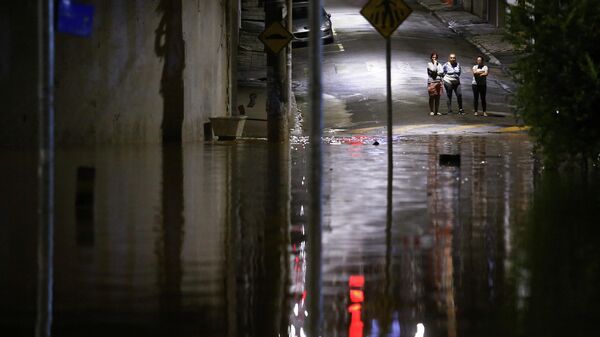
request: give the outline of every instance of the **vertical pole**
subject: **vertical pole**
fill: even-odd
[[[391,234],[393,211],[393,139],[392,134],[393,130],[392,105],[391,74],[391,39],[388,35],[386,38],[386,72],[387,102],[387,137],[388,165],[387,190],[386,243],[386,251],[385,292],[387,296],[390,290],[391,270]]]
[[[388,215],[387,218],[391,220],[392,210],[392,203],[393,159],[393,141],[392,134],[393,130],[392,101],[391,78],[391,37],[386,37],[386,55],[387,99],[387,140],[388,148],[387,146],[388,154],[388,177],[387,196],[388,204],[387,211]]]
[[[285,87],[286,97],[286,112],[289,118],[292,112],[292,43],[290,42],[287,47],[286,64],[286,83]],[[286,25],[287,29],[291,32],[293,28],[293,20],[292,16],[293,8],[293,0],[286,0],[287,16],[287,20]]]
[[[278,143],[287,140],[287,116],[284,112],[283,95],[282,96],[284,81],[283,74],[285,54],[281,53],[275,54],[271,52],[267,52],[267,124],[268,141],[272,143]],[[282,18],[283,4],[283,0],[265,0],[265,28],[275,22],[281,22]]]
[[[53,284],[53,244],[54,210],[54,25],[54,0],[38,0],[37,8],[38,24],[38,46],[37,50],[38,54],[38,154],[38,231],[37,262],[38,273],[37,286],[37,313],[35,331],[36,337],[49,337],[51,333],[52,320]]]
[[[307,297],[309,312],[308,318],[309,322],[308,328],[309,336],[320,336],[322,306],[321,283],[321,241],[322,219],[322,146],[321,142],[322,134],[322,86],[321,79],[322,49],[321,32],[322,0],[311,0],[309,8],[309,50],[310,58],[309,62],[310,76],[309,82],[310,98],[310,194],[311,198],[310,209],[310,222],[308,228],[308,252],[307,256],[308,282],[308,293]]]

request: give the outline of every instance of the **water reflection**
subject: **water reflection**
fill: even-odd
[[[36,324],[37,252],[37,188],[37,152],[25,153],[0,149],[0,335],[21,336],[34,336]]]
[[[232,198],[229,204],[232,208],[231,229],[235,231],[236,245],[232,247],[235,257],[232,262],[236,265],[235,272],[236,306],[231,309],[237,320],[237,336],[274,336],[286,334],[287,326],[287,307],[288,269],[287,258],[289,206],[289,161],[289,148],[274,143],[250,149],[237,147],[232,148]]]
[[[415,335],[419,333],[418,324],[422,323],[430,334],[442,334],[450,336],[467,335],[472,333],[459,324],[458,309],[471,311],[472,317],[477,317],[479,305],[470,292],[479,292],[478,285],[482,280],[494,290],[499,251],[491,249],[495,242],[496,221],[508,211],[498,207],[491,213],[485,204],[504,205],[503,197],[489,193],[501,185],[504,169],[501,159],[507,155],[502,147],[507,144],[525,158],[530,156],[521,139],[493,139],[490,146],[484,138],[431,136],[404,140],[395,145],[394,204],[393,221],[391,231],[386,230],[385,211],[385,155],[381,149],[371,146],[347,147],[348,152],[330,147],[326,168],[330,168],[331,176],[324,190],[330,191],[331,213],[324,219],[330,223],[331,231],[324,233],[325,330],[332,335],[353,325],[352,315],[341,311],[352,304],[347,294],[347,283],[350,275],[365,275],[365,298],[362,319],[365,323],[363,334],[373,336]],[[442,153],[460,153],[462,158],[461,166],[440,166],[438,158]],[[480,236],[486,237],[487,252],[473,247]],[[531,178],[533,172],[531,168],[523,173]],[[531,187],[517,186],[531,192]],[[486,165],[492,162],[490,171]]]
[[[508,294],[520,304],[518,320],[509,320],[507,325],[523,335],[563,336],[568,334],[597,335],[600,312],[598,308],[600,304],[600,234],[597,211],[600,205],[600,197],[598,193],[600,178],[595,171],[595,176],[585,179],[580,176],[561,175],[553,173],[547,173],[542,177],[534,195],[534,201],[528,218],[517,238],[514,249],[518,251],[518,255],[514,257],[515,264],[510,271],[512,292]],[[514,303],[505,300],[504,320],[515,311]]]
[[[598,179],[583,180],[547,175],[536,178],[530,144],[526,136],[489,136],[481,137],[432,136],[401,138],[394,146],[393,221],[388,223],[386,149],[361,143],[325,145],[322,266],[323,313],[307,309],[308,245],[306,234],[309,197],[306,181],[308,175],[303,145],[279,146],[259,143],[84,149],[57,152],[55,291],[53,336],[305,336],[310,315],[323,315],[323,336],[552,336],[572,332],[593,334],[597,319],[600,243],[595,210],[599,209]],[[22,193],[35,190],[35,155],[1,152],[3,185],[0,194],[2,221],[0,228],[0,336],[31,336],[35,325],[36,239],[35,193]],[[440,154],[460,154],[460,166],[440,165]]]
[[[161,192],[160,196],[161,202],[161,223],[156,237],[155,250],[158,262],[159,309],[161,321],[161,330],[163,335],[183,336],[187,326],[191,324],[183,319],[183,311],[182,284],[183,276],[182,253],[184,238],[184,207],[183,200],[184,196],[183,177],[183,154],[180,145],[163,146],[162,153],[162,167]]]

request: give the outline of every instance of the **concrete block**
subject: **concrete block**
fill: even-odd
[[[225,117],[210,117],[210,119],[214,135],[218,137],[219,140],[234,140],[242,136],[242,135],[247,117],[245,116],[227,116]]]

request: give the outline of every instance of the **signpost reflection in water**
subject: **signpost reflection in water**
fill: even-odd
[[[386,151],[372,145],[324,145],[323,255],[322,259],[323,335],[382,336],[476,336],[565,335],[573,329],[593,335],[598,317],[597,265],[600,243],[595,211],[600,204],[597,177],[586,180],[545,175],[535,179],[531,145],[525,135],[477,137],[431,136],[402,138],[395,144],[394,197],[392,227],[387,222]],[[285,153],[264,144],[219,144],[178,148],[134,147],[87,150],[64,150],[57,152],[57,170],[53,336],[165,336],[223,336],[308,335],[305,323],[312,313],[307,307],[307,214],[306,158],[303,145],[293,144],[290,160]],[[36,256],[35,212],[24,212],[24,207],[35,211],[36,195],[16,192],[35,189],[35,156],[21,158],[16,153],[0,152],[5,164],[1,169],[6,183],[0,191],[2,210],[12,221],[1,226],[0,289],[3,304],[0,325],[2,335],[30,335],[34,332]],[[76,181],[78,167],[94,167],[93,189]],[[461,154],[461,167],[439,165],[441,153]],[[76,203],[77,191],[86,193],[86,204]],[[81,219],[86,233],[82,242]],[[79,208],[86,207],[84,219]]]
[[[475,196],[501,207],[505,205],[504,198],[513,199],[514,184],[508,188],[509,195],[486,194],[487,191],[499,192],[496,188],[481,189],[479,185],[496,186],[504,182],[505,156],[518,154],[520,162],[529,161],[530,153],[522,147],[520,138],[496,140],[490,144],[479,138],[431,136],[405,139],[395,145],[395,171],[393,181],[393,204],[392,225],[388,226],[386,200],[385,152],[376,147],[366,146],[352,147],[351,154],[344,150],[345,146],[327,146],[324,182],[325,198],[329,203],[324,221],[329,229],[323,233],[323,252],[324,334],[331,334],[343,324],[348,330],[352,322],[350,314],[340,315],[337,307],[347,308],[353,304],[347,293],[348,275],[365,274],[364,307],[361,318],[364,323],[364,335],[370,335],[377,330],[385,335],[399,333],[413,335],[419,332],[418,323],[423,324],[429,333],[441,333],[453,336],[461,335],[456,310],[458,300],[462,300],[462,295],[456,292],[470,292],[464,282],[467,277],[485,280],[492,276],[487,270],[462,268],[481,268],[464,262],[482,260],[479,251],[468,251],[470,236],[478,237],[481,230],[493,231],[497,217],[508,211],[500,209],[491,214],[471,199],[475,188]],[[438,158],[440,153],[461,153],[463,168],[439,165]],[[517,169],[528,179],[515,182],[519,188],[531,191],[530,183],[533,172],[530,164],[528,172],[524,166]],[[473,214],[480,218],[476,229],[470,224]],[[507,154],[505,146],[514,152]],[[442,315],[443,319],[431,319]]]

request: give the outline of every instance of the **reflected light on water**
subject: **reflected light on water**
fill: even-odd
[[[349,305],[348,310],[351,316],[351,321],[349,329],[349,337],[363,337],[364,324],[362,320],[362,304],[360,304],[364,302],[364,290],[355,288],[364,288],[364,275],[350,275],[348,282],[350,288],[349,293],[350,301],[353,303]]]
[[[418,323],[417,326],[417,332],[415,333],[415,337],[422,337],[424,336],[425,328],[423,324],[422,323]]]
[[[398,318],[396,314],[392,326],[392,336],[395,337],[399,337],[401,336],[401,332],[400,323],[398,320]]]
[[[55,336],[118,336],[134,330],[135,335],[189,337],[201,330],[206,337],[237,336],[244,330],[244,336],[316,336],[304,330],[307,321],[307,259],[311,251],[306,235],[309,224],[306,154],[297,148],[292,151],[288,178],[276,168],[278,161],[266,146],[240,143],[236,147],[203,145],[181,149],[139,148],[60,152],[57,201],[55,309]],[[535,188],[530,144],[524,136],[450,137],[414,137],[395,142],[393,224],[386,232],[386,187],[385,152],[375,147],[346,144],[325,145],[323,254],[322,259],[323,311],[311,310],[310,315],[323,320],[322,336],[425,336],[425,321],[430,335],[451,337],[497,335],[515,337],[519,322],[505,322],[496,318],[535,315],[547,307],[537,294],[563,283],[595,291],[595,283],[584,288],[586,278],[575,279],[552,268],[547,261],[579,262],[572,270],[594,271],[595,235],[578,235],[588,220],[590,230],[598,229],[587,212],[598,204],[593,194],[570,208],[572,217],[581,216],[578,227],[564,226],[551,211],[576,197],[550,183],[537,196],[539,222],[524,227]],[[16,157],[2,161],[8,188],[0,189],[0,211],[15,223],[0,227],[0,298],[11,315],[0,315],[0,336],[26,335],[6,333],[20,321],[34,320],[26,314],[35,303],[29,280],[35,280],[35,242],[29,235],[35,232],[35,216],[17,209],[19,204],[36,204],[10,191],[36,188],[22,185],[28,178]],[[441,153],[461,154],[461,167],[441,166],[438,160]],[[80,167],[95,167],[94,179],[76,179]],[[543,233],[553,234],[543,246],[527,244],[527,236],[536,244]],[[570,305],[567,296],[550,293],[557,304]],[[594,297],[578,297],[582,308],[589,308]],[[578,257],[582,248],[592,255]],[[91,308],[93,315],[79,315]],[[554,228],[545,224],[554,220]]]

